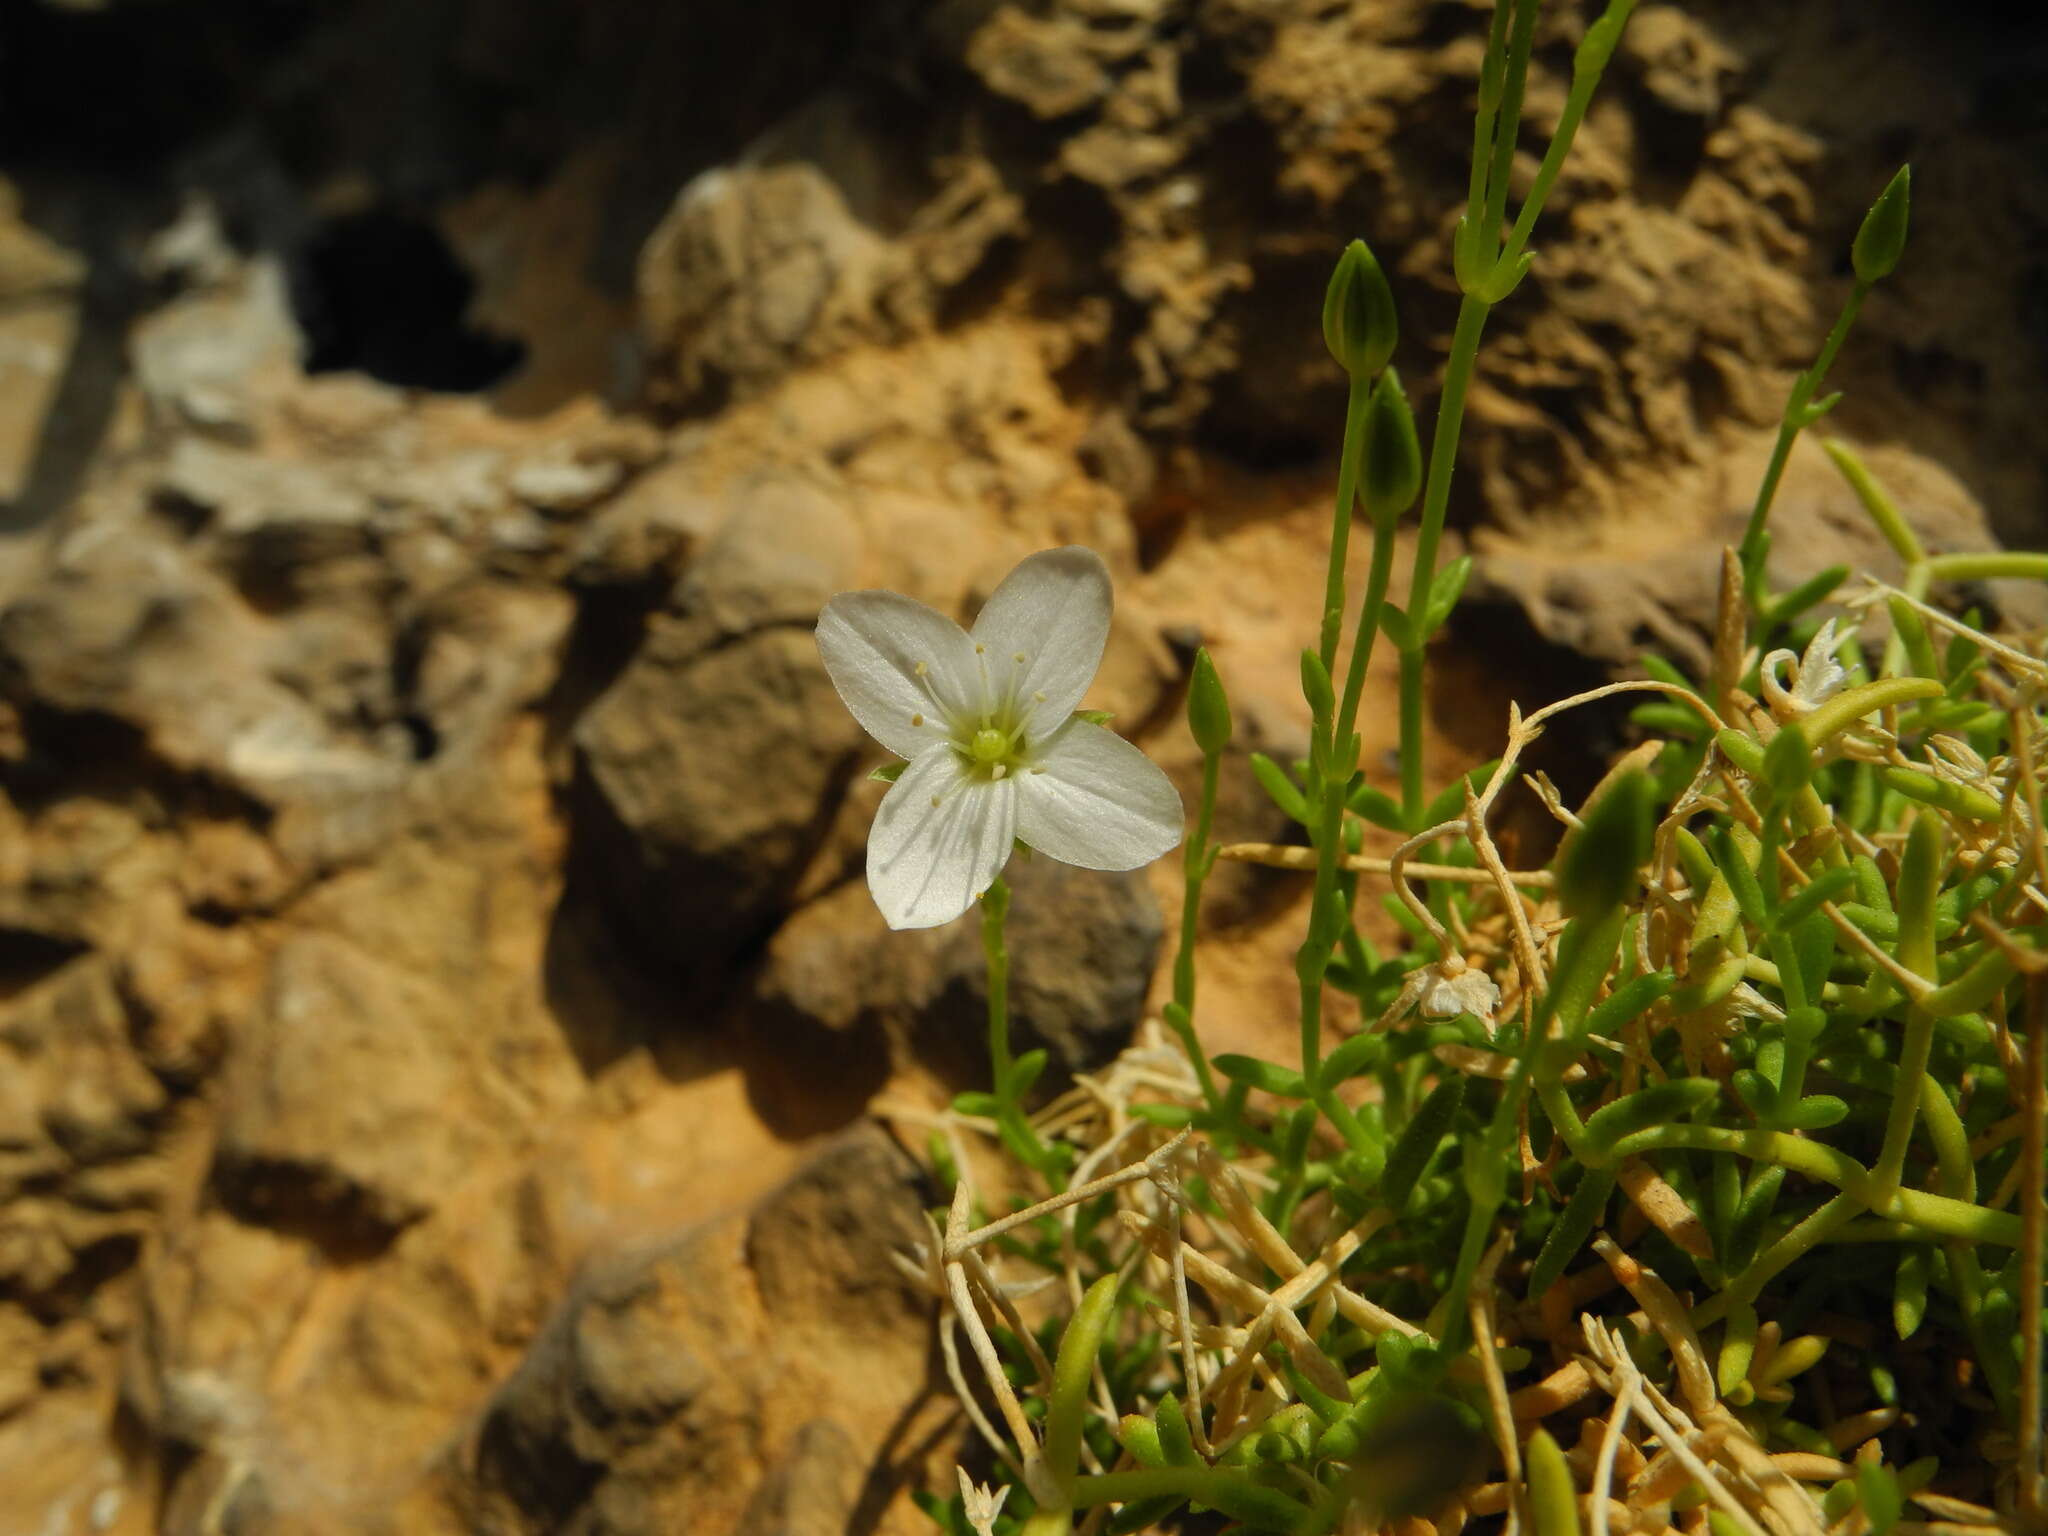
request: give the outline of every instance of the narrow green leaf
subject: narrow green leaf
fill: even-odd
[[[1792,623],[1817,604],[1825,600],[1848,578],[1850,571],[1847,565],[1837,565],[1826,568],[1775,599],[1769,610],[1764,627],[1773,629]]]
[[[1309,824],[1310,818],[1307,802],[1301,791],[1278,764],[1263,754],[1254,752],[1248,757],[1255,777],[1277,807],[1294,820],[1305,826]]]
[[[1527,1296],[1534,1301],[1561,1277],[1567,1264],[1582,1250],[1600,1218],[1616,1184],[1615,1175],[1604,1169],[1587,1169],[1545,1239],[1529,1275]]]
[[[1088,1395],[1095,1364],[1107,1328],[1114,1315],[1121,1276],[1113,1272],[1095,1281],[1084,1295],[1064,1333],[1057,1352],[1046,1414],[1044,1456],[1059,1488],[1069,1488],[1077,1471],[1084,1424],[1089,1410]]]
[[[1382,1197],[1390,1211],[1401,1212],[1428,1162],[1451,1127],[1464,1100],[1467,1080],[1462,1074],[1451,1074],[1438,1083],[1406,1124],[1390,1149],[1381,1184]]]
[[[1719,1083],[1703,1078],[1684,1078],[1660,1083],[1619,1099],[1594,1112],[1587,1120],[1587,1134],[1592,1143],[1604,1150],[1622,1138],[1642,1130],[1677,1122],[1692,1112],[1714,1101],[1720,1095]]]
[[[1774,925],[1778,932],[1789,932],[1819,911],[1822,903],[1835,901],[1859,885],[1859,873],[1853,868],[1844,867],[1826,870],[1798,893],[1780,905],[1774,917]]]
[[[1918,1330],[1925,1318],[1927,1308],[1932,1255],[1927,1246],[1916,1244],[1904,1247],[1898,1262],[1894,1282],[1893,1319],[1896,1332],[1902,1341],[1911,1338]]]
[[[1212,1058],[1212,1066],[1228,1078],[1280,1097],[1302,1100],[1310,1097],[1309,1089],[1300,1072],[1274,1063],[1239,1054],[1224,1054]]]
[[[1623,905],[1635,894],[1638,869],[1649,856],[1654,820],[1654,786],[1646,774],[1632,770],[1610,784],[1586,810],[1581,824],[1569,834],[1556,862],[1558,895],[1568,917],[1599,917]]]
[[[1370,822],[1387,830],[1407,834],[1408,829],[1399,804],[1393,797],[1367,784],[1361,783],[1352,790],[1347,802],[1348,809]]]

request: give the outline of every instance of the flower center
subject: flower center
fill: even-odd
[[[983,766],[992,766],[1003,761],[1010,756],[1012,743],[1010,738],[1005,732],[989,727],[983,727],[975,732],[969,745],[969,754],[976,763]]]

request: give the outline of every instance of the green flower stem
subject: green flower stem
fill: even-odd
[[[1528,66],[1541,0],[1515,0],[1512,28],[1509,34],[1497,118],[1491,132],[1491,154],[1487,174],[1487,197],[1482,228],[1486,234],[1488,255],[1497,249],[1498,234],[1504,215],[1512,162],[1517,143]]]
[[[1809,409],[1850,330],[1871,285],[1858,280],[1854,286],[1813,367],[1796,379],[1782,416],[1778,437],[1738,552],[1747,580],[1745,584],[1754,611],[1761,612],[1768,604],[1761,567],[1762,541],[1768,517],[1792,447],[1800,432],[1809,424]]]
[[[1326,584],[1326,596],[1320,631],[1319,654],[1326,669],[1334,671],[1341,633],[1345,594],[1345,578],[1349,536],[1366,439],[1365,422],[1371,395],[1371,379],[1354,374],[1350,382]]]
[[[1035,1170],[1047,1173],[1051,1157],[1031,1127],[1015,1097],[1014,1062],[1010,1052],[1007,986],[1010,966],[1004,929],[1011,896],[1007,883],[998,876],[981,898],[981,928],[987,968],[988,1008],[988,1041],[999,1132],[1020,1159]]]
[[[1509,17],[1509,0],[1496,0],[1481,72],[1474,123],[1474,141],[1470,161],[1466,219],[1472,228],[1483,228],[1489,188],[1488,179],[1496,137],[1495,122],[1503,91],[1507,32]]]
[[[1391,572],[1395,543],[1395,516],[1389,515],[1375,523],[1372,560],[1352,652],[1348,664],[1337,732],[1339,742],[1348,739],[1355,728],[1358,709],[1369,662],[1380,625]]]
[[[1349,919],[1340,914],[1338,858],[1341,848],[1344,816],[1356,746],[1348,717],[1342,724],[1326,714],[1331,702],[1326,696],[1314,724],[1321,761],[1321,774],[1311,777],[1310,788],[1319,792],[1314,840],[1317,859],[1308,928],[1295,962],[1299,986],[1302,1070],[1313,1102],[1353,1149],[1362,1146],[1366,1137],[1354,1114],[1335,1097],[1333,1086],[1322,1082],[1320,1044],[1325,975],[1341,928]],[[1366,457],[1366,406],[1371,399],[1365,380],[1353,376],[1341,461],[1337,513],[1333,526],[1322,652],[1326,666],[1333,660],[1342,619],[1344,567],[1351,513]],[[1372,606],[1374,582],[1384,598],[1384,542],[1376,531],[1372,581],[1368,583],[1367,606]],[[1358,652],[1370,646],[1363,631],[1354,641],[1354,667]]]
[[[1399,699],[1400,763],[1403,813],[1411,827],[1419,822],[1425,806],[1424,709],[1425,658],[1422,649],[1403,649],[1399,656]],[[1426,847],[1421,856],[1429,856]]]
[[[1560,172],[1605,67],[1637,0],[1610,0],[1601,16],[1589,27],[1575,60],[1573,75],[1566,106],[1500,258],[1499,267],[1510,271],[1525,251],[1535,223]]]
[[[1218,788],[1220,753],[1204,753],[1202,780],[1194,830],[1184,846],[1184,894],[1179,947],[1173,969],[1173,997],[1178,1009],[1167,1016],[1181,1040],[1200,1085],[1204,1101],[1212,1112],[1220,1112],[1222,1103],[1206,1053],[1199,1044],[1193,1021],[1196,994],[1195,962],[1198,919],[1203,885],[1214,864],[1214,853],[1209,847]]]
[[[1413,825],[1425,809],[1423,719],[1424,650],[1428,641],[1422,621],[1434,576],[1468,389],[1490,304],[1469,293],[1461,300],[1434,430],[1408,595],[1410,626],[1409,645],[1402,649],[1400,675],[1400,749],[1403,811]]]

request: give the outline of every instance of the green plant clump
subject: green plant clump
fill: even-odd
[[[1818,362],[1797,379],[1743,545],[1723,554],[1721,613],[1707,677],[1646,657],[1646,675],[1511,717],[1503,756],[1432,795],[1421,726],[1427,649],[1457,604],[1469,562],[1437,563],[1468,382],[1487,319],[1531,267],[1533,229],[1634,0],[1610,0],[1579,44],[1567,104],[1519,210],[1507,198],[1539,0],[1497,0],[1481,79],[1467,202],[1454,245],[1461,302],[1427,456],[1394,369],[1397,310],[1382,267],[1358,241],[1338,261],[1322,325],[1350,386],[1324,603],[1300,672],[1315,723],[1307,761],[1253,766],[1308,848],[1214,845],[1216,776],[1233,734],[1225,680],[1205,653],[1195,661],[1187,717],[1207,770],[1185,853],[1185,911],[1164,1028],[1032,1115],[1022,1107],[1044,1056],[1008,1057],[1002,884],[983,898],[998,1069],[992,1092],[963,1095],[930,1142],[951,1206],[936,1214],[926,1271],[945,1305],[944,1354],[992,1484],[927,1506],[953,1532],[1454,1530],[1487,1516],[1553,1536],[1617,1529],[1793,1535],[2042,1530],[2043,1064],[2048,1008],[2048,858],[2041,825],[2047,670],[2040,648],[1931,603],[1939,582],[2048,575],[2048,556],[1931,554],[1846,445],[1827,447],[1909,573],[1897,589],[1832,571],[1788,593],[1767,588],[1770,506],[1791,443],[1835,403],[1819,390],[1870,286],[1891,279],[1906,241],[1908,176],[1901,170],[1855,238],[1853,293]],[[1200,1041],[1196,913],[1218,858],[1311,867],[1314,895],[1296,962],[1299,1059],[1207,1055]],[[1527,747],[1562,714],[1625,693],[1645,738],[1577,808],[1522,764]],[[1399,653],[1400,775],[1383,791],[1359,768],[1361,685],[1380,636]],[[1546,868],[1511,869],[1488,832],[1490,813],[1523,777],[1565,829]],[[1388,601],[1398,522],[1420,503],[1406,608]],[[1371,530],[1370,575],[1352,613],[1345,547],[1360,512]],[[1391,911],[1406,944],[1385,954],[1360,929],[1369,899]],[[1335,1040],[1323,1012],[1333,994],[1353,998],[1365,1027]],[[1387,858],[1361,854],[1368,825],[1399,839]],[[993,1182],[985,1137],[1008,1157]]]

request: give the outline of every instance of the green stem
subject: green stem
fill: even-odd
[[[1535,223],[1560,172],[1609,58],[1636,0],[1611,0],[1588,32],[1575,59],[1573,76],[1565,108],[1499,261],[1504,268],[1518,261],[1526,248]]]
[[[1499,249],[1499,231],[1504,215],[1512,162],[1517,141],[1533,33],[1540,7],[1540,0],[1517,0],[1502,81],[1502,93],[1496,122],[1493,127],[1484,224],[1487,251],[1490,256]]]
[[[1199,1044],[1193,1021],[1196,993],[1195,961],[1198,919],[1203,886],[1214,859],[1209,848],[1218,784],[1220,753],[1205,753],[1201,787],[1194,830],[1184,847],[1184,894],[1179,947],[1173,970],[1173,991],[1177,1012],[1167,1015],[1183,1044],[1200,1085],[1205,1103],[1213,1113],[1221,1109],[1221,1100],[1206,1053]]]
[[[1372,560],[1352,652],[1349,660],[1341,704],[1337,737],[1340,742],[1348,739],[1355,727],[1364,682],[1380,623],[1390,578],[1395,542],[1394,518],[1390,515],[1375,524]]]
[[[1319,653],[1325,668],[1334,671],[1342,623],[1345,593],[1345,575],[1349,536],[1366,436],[1364,426],[1371,395],[1370,380],[1361,375],[1351,377],[1326,582],[1326,596],[1320,631]]]
[[[1864,1212],[1863,1202],[1848,1193],[1838,1194],[1816,1209],[1757,1257],[1741,1275],[1736,1276],[1715,1300],[1725,1307],[1734,1302],[1752,1303],[1768,1281],[1827,1240],[1833,1233]],[[1703,1321],[1696,1308],[1695,1322]]]
[[[1340,923],[1337,909],[1338,859],[1342,844],[1343,820],[1355,755],[1350,725],[1326,716],[1327,702],[1314,722],[1321,772],[1311,776],[1310,788],[1319,793],[1314,837],[1317,859],[1308,928],[1295,962],[1299,986],[1302,1069],[1314,1103],[1353,1148],[1360,1145],[1364,1134],[1355,1117],[1320,1080],[1320,1045],[1324,981]],[[1364,379],[1353,377],[1340,466],[1338,512],[1333,526],[1321,652],[1326,666],[1332,665],[1341,628],[1345,560],[1351,511],[1366,455],[1365,407],[1370,397]],[[1374,577],[1384,597],[1382,541],[1376,539],[1373,564]],[[1354,641],[1354,656],[1370,642],[1363,632]],[[1372,605],[1372,582],[1368,583],[1367,606]]]
[[[1402,650],[1400,710],[1403,810],[1412,823],[1424,809],[1424,747],[1422,738],[1424,651],[1428,641],[1422,622],[1433,582],[1469,384],[1490,304],[1468,293],[1461,301],[1437,413],[1409,589],[1410,644]]]
[[[981,898],[981,928],[987,968],[988,1012],[988,1041],[998,1126],[1018,1157],[1035,1170],[1045,1172],[1050,1158],[1022,1111],[1014,1093],[1013,1060],[1010,1049],[1007,985],[1010,966],[1004,929],[1011,896],[1006,882],[998,876]]]
[[[1906,1157],[1921,1105],[1921,1084],[1930,1057],[1935,1022],[1933,1014],[1917,1004],[1909,1006],[1899,1064],[1882,1147],[1872,1178],[1880,1189],[1889,1190],[1899,1186]]]
[[[1425,758],[1423,748],[1425,659],[1420,649],[1402,651],[1399,656],[1399,699],[1400,763],[1403,815],[1408,825],[1417,830],[1426,804]]]
[[[1818,391],[1853,324],[1870,286],[1859,281],[1855,284],[1813,367],[1797,377],[1782,416],[1779,433],[1738,551],[1746,576],[1752,608],[1760,612],[1767,601],[1759,559],[1764,529],[1794,442],[1807,424],[1807,410]]]
[[[1496,137],[1495,122],[1504,84],[1505,57],[1509,10],[1508,0],[1496,0],[1481,71],[1474,122],[1474,140],[1470,161],[1466,221],[1474,231],[1483,230],[1489,189],[1487,176]]]

